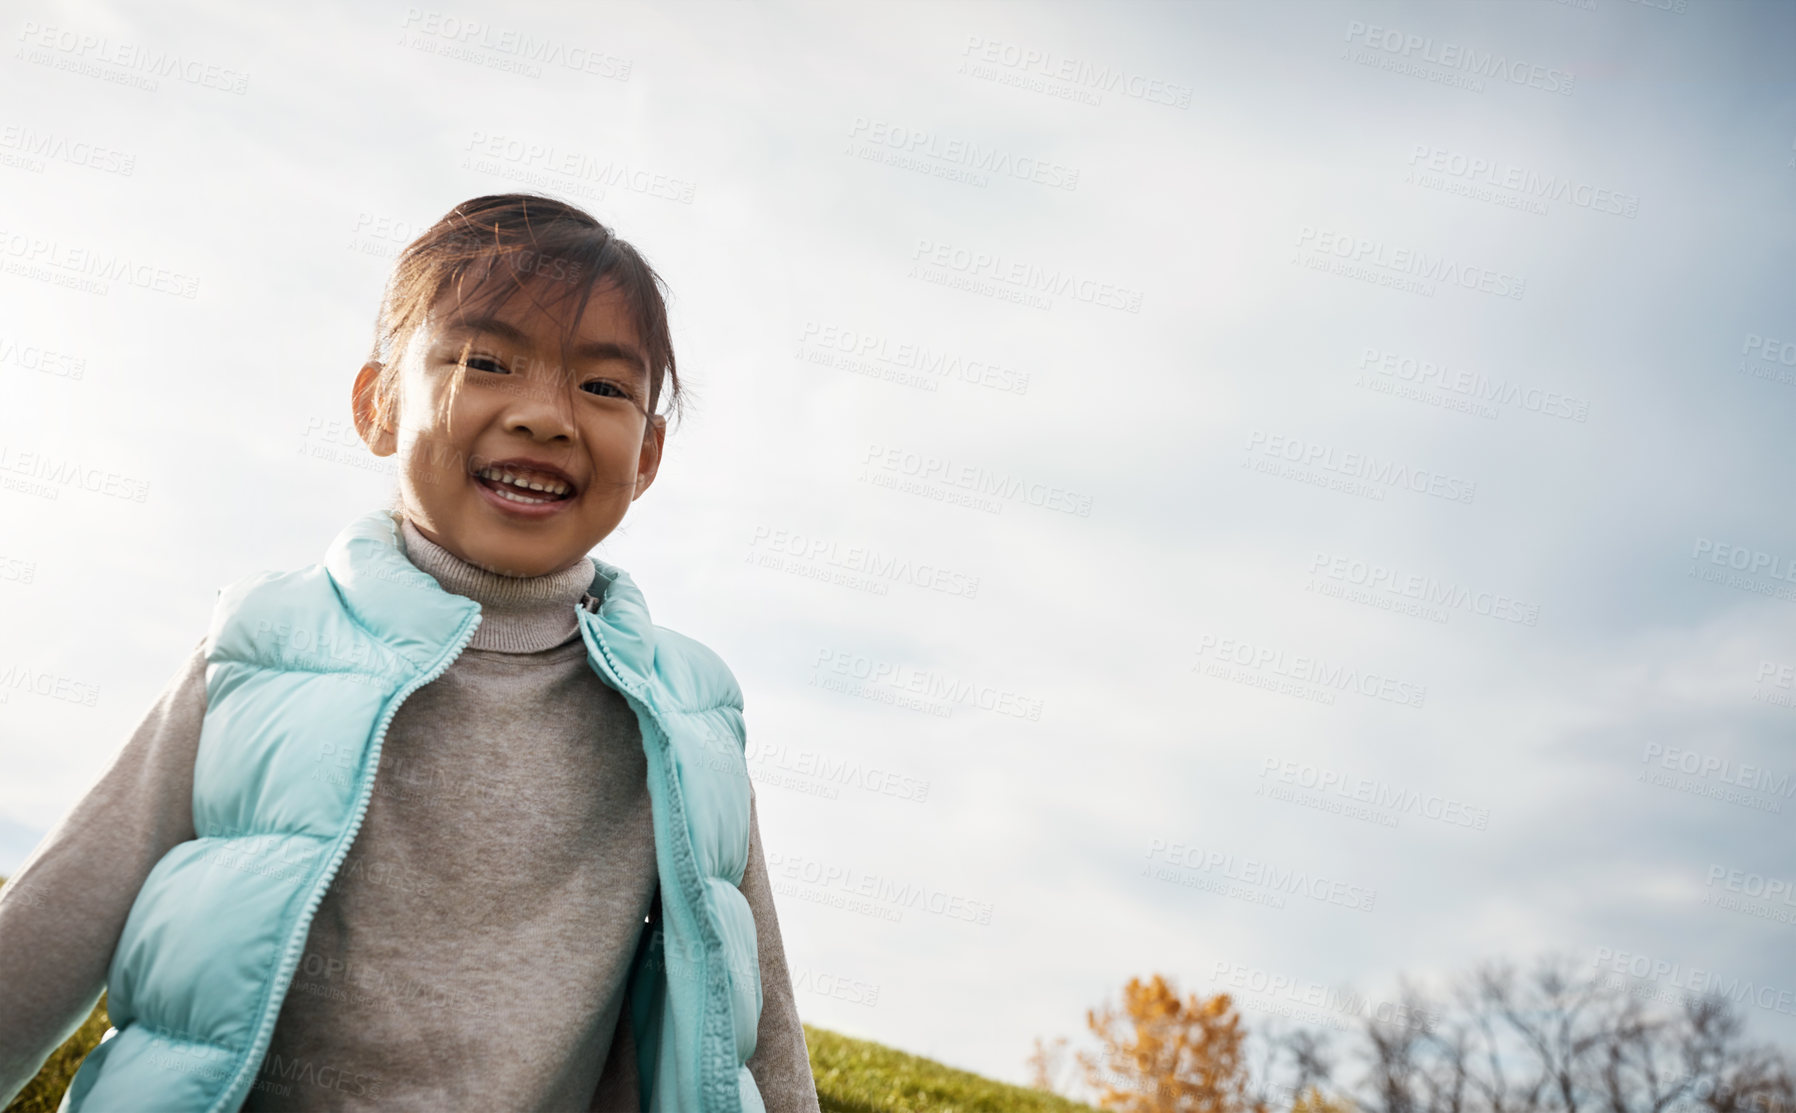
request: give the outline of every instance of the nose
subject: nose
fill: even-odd
[[[504,415],[503,426],[507,431],[517,432],[543,443],[565,443],[573,441],[576,431],[568,401],[561,393],[559,377],[551,373],[531,375],[525,387],[514,399]]]

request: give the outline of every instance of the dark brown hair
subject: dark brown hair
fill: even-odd
[[[374,388],[382,412],[391,412],[397,398],[399,356],[442,296],[452,290],[461,311],[470,306],[465,296],[491,284],[482,311],[495,312],[520,290],[561,290],[556,305],[575,299],[561,336],[561,365],[566,368],[576,326],[595,290],[608,283],[619,292],[649,361],[649,414],[655,413],[665,380],[670,406],[677,421],[683,400],[666,312],[664,282],[634,247],[585,211],[555,198],[535,194],[513,193],[475,197],[454,207],[402,250],[389,277],[376,319],[374,340],[369,359],[383,364]],[[490,282],[509,275],[511,282]]]

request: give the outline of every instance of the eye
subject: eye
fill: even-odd
[[[629,399],[630,395],[615,383],[608,380],[593,380],[582,384],[581,389],[585,390],[596,387],[604,388],[612,393],[606,396]]]
[[[475,369],[484,370],[494,373],[510,373],[504,368],[498,362],[490,357],[482,356],[477,356],[465,359],[465,366]]]

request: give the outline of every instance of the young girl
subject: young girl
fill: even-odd
[[[355,424],[375,455],[398,458],[394,505],[354,518],[310,567],[248,577],[220,591],[208,632],[97,783],[0,891],[0,1105],[6,1105],[86,1016],[104,987],[113,1029],[81,1065],[63,1103],[68,1111],[527,1110],[816,1111],[818,1104],[780,937],[744,755],[743,697],[729,668],[705,645],[652,622],[643,596],[623,569],[589,556],[654,480],[664,444],[663,387],[677,411],[679,387],[659,279],[633,248],[583,211],[542,196],[507,194],[462,203],[404,250],[386,287],[372,354],[351,389]]]

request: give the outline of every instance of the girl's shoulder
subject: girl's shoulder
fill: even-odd
[[[655,668],[658,675],[682,704],[692,710],[726,706],[741,710],[743,706],[743,694],[737,679],[720,654],[699,640],[668,627],[656,624],[654,628],[656,642]]]

